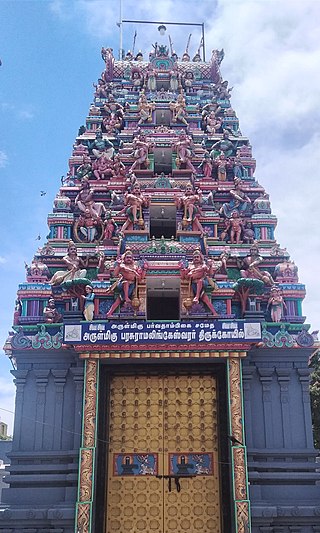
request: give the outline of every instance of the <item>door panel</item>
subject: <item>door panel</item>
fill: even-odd
[[[110,410],[107,511],[107,533],[136,533],[143,531],[158,533],[182,532],[217,533],[221,532],[220,517],[220,497],[217,440],[216,379],[211,375],[183,375],[153,376],[116,376],[112,378],[110,394]],[[162,476],[172,476],[171,481]]]

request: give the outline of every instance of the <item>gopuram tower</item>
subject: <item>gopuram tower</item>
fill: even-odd
[[[214,50],[209,61],[203,61],[200,51],[191,59],[187,50],[180,58],[165,46],[154,45],[151,53],[128,54],[119,62],[110,48],[102,48],[103,69],[85,123],[75,141],[66,173],[48,217],[49,233],[47,243],[37,251],[18,290],[12,331],[4,348],[15,363],[13,373],[17,389],[13,445],[0,514],[0,531],[7,533],[251,533],[314,533],[320,531],[319,475],[316,470],[310,410],[308,359],[316,347],[300,307],[306,291],[298,279],[297,267],[275,239],[276,217],[272,214],[268,194],[255,178],[255,162],[249,140],[242,132],[230,101],[231,90],[219,71],[224,51]]]

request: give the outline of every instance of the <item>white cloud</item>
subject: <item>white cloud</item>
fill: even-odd
[[[7,155],[4,151],[0,150],[0,168],[4,168],[7,164],[8,162],[8,157]]]
[[[29,110],[23,109],[25,110],[19,110],[18,113],[18,117],[23,120],[29,120],[34,118],[34,114]]]
[[[3,256],[0,256],[0,264],[3,264],[7,263],[7,258]]]

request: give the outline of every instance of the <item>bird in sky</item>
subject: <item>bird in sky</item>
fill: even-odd
[[[36,237],[35,241],[36,240],[40,241],[41,239],[41,235],[40,234]]]
[[[40,194],[41,196],[45,196],[46,195],[46,191],[42,191],[41,189]]]

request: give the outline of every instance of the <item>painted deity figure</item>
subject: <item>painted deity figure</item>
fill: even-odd
[[[170,73],[169,87],[170,91],[175,92],[173,93],[177,92],[179,85],[179,81],[178,72],[175,70],[171,70]]]
[[[47,305],[44,307],[43,311],[43,315],[46,323],[58,323],[62,321],[62,317],[60,313],[57,310],[55,306],[55,302],[54,298],[49,298]]]
[[[214,162],[217,168],[217,175],[218,181],[226,181],[227,179],[227,169],[229,165],[229,159],[225,157],[226,156],[222,153],[219,157],[214,160]]]
[[[231,91],[233,90],[232,86],[230,89],[228,86],[228,80],[221,82],[217,84],[216,83],[215,90],[217,97],[221,100],[226,100],[224,99],[230,100],[231,96]]]
[[[91,160],[89,156],[83,155],[82,159],[82,163],[78,168],[76,173],[76,177],[81,181],[85,180],[86,179],[90,179],[92,176],[92,167]]]
[[[234,182],[235,188],[230,190],[231,200],[229,203],[224,203],[220,209],[220,213],[227,218],[230,218],[233,212],[236,211],[241,212],[245,212],[249,203],[251,205],[251,201],[247,194],[244,191],[243,183],[241,179],[235,177]]]
[[[112,216],[111,211],[107,211],[104,226],[104,234],[103,238],[107,240],[111,240],[116,234],[118,230],[118,226]]]
[[[150,68],[149,69],[147,75],[147,84],[146,82],[147,88],[148,90],[153,92],[156,91],[157,83],[156,76],[156,72],[152,67]]]
[[[87,207],[84,212],[82,212],[78,220],[77,226],[80,232],[83,236],[86,242],[93,242],[97,239],[98,231],[98,227],[102,228],[102,222],[100,218],[92,214]],[[78,239],[81,240],[77,234]],[[100,236],[101,238],[101,231]]]
[[[229,133],[226,131],[224,131],[223,136],[223,138],[212,145],[210,154],[213,159],[217,158],[218,157],[222,154],[224,154],[226,158],[227,158],[233,155],[234,150],[234,146],[233,142],[229,139]]]
[[[52,286],[56,286],[66,281],[73,280],[80,278],[85,278],[87,273],[86,269],[82,268],[83,266],[87,266],[89,260],[84,260],[78,256],[76,246],[74,242],[70,241],[68,246],[67,255],[62,258],[67,268],[67,271],[58,271],[51,277],[50,283]]]
[[[113,163],[112,173],[113,177],[114,177],[120,180],[124,180],[126,176],[126,168],[125,166],[122,162],[119,155],[118,154],[114,156]]]
[[[196,170],[191,161],[192,155],[192,151],[193,143],[191,137],[187,136],[185,133],[181,133],[178,141],[174,143],[175,148],[177,153],[176,162],[177,168],[180,168],[183,164],[187,170],[188,168],[194,174],[196,174]]]
[[[251,221],[246,221],[243,228],[243,242],[247,244],[252,244],[254,241],[255,235],[253,225]]]
[[[173,123],[180,122],[186,125],[188,125],[188,123],[186,119],[187,113],[186,106],[186,102],[184,97],[183,94],[179,94],[176,101],[169,104],[170,109],[172,112],[172,121]]]
[[[200,231],[203,235],[203,228],[199,220],[200,211],[200,207],[202,199],[202,192],[199,188],[196,192],[194,190],[191,183],[186,186],[186,190],[184,194],[180,197],[176,197],[176,205],[178,209],[184,208],[184,213],[182,221],[183,228],[191,225],[193,231]]]
[[[270,292],[270,296],[268,301],[267,308],[268,310],[270,307],[271,320],[274,322],[280,322],[284,315],[284,308],[287,309],[287,307],[284,301],[281,289],[276,286],[272,286]]]
[[[135,182],[132,192],[125,193],[124,202],[126,207],[125,210],[127,218],[122,228],[122,233],[129,229],[132,229],[137,224],[140,228],[144,228],[144,224],[142,208],[148,206],[150,200],[148,196],[143,194],[141,191],[139,183]]]
[[[192,71],[190,70],[185,73],[185,74],[182,78],[182,83],[185,90],[188,93],[192,91],[192,88],[194,80],[194,76]]]
[[[224,240],[228,232],[230,231],[230,240],[231,244],[238,244],[240,243],[241,235],[243,228],[244,225],[242,220],[239,216],[239,214],[236,210],[232,214],[230,219],[226,219],[225,224],[225,230],[221,235],[221,239]]]
[[[222,119],[217,117],[216,116],[214,111],[211,111],[207,116],[206,114],[205,123],[205,128],[208,133],[213,134],[219,131],[222,125]]]
[[[100,78],[98,81],[98,84],[93,83],[93,88],[94,86],[95,90],[94,96],[98,98],[108,98],[108,87],[104,80]]]
[[[206,151],[201,162],[201,163],[198,168],[201,170],[205,178],[211,178],[212,176],[212,172],[213,168],[212,161],[210,155],[208,151]]]
[[[95,202],[93,198],[94,193],[92,188],[91,190],[89,181],[86,179],[83,181],[79,191],[75,199],[75,205],[79,208],[82,213],[85,213],[86,209],[88,209],[92,217],[97,219],[101,217],[105,212],[105,208],[102,202]]]
[[[84,307],[83,314],[86,321],[91,321],[93,320],[94,312],[94,301],[95,295],[93,291],[93,287],[90,285],[86,285],[85,288],[85,295],[81,295],[81,297],[84,301]]]
[[[138,125],[148,122],[152,122],[152,112],[155,108],[155,104],[153,103],[148,103],[147,98],[144,93],[142,93],[139,99],[138,106],[138,111],[140,118],[138,122]]]
[[[144,80],[140,70],[136,69],[134,69],[133,68],[131,78],[134,92],[135,91],[139,91],[143,86]]]
[[[148,156],[149,151],[154,147],[154,143],[148,141],[144,135],[140,135],[139,137],[134,139],[133,144],[134,152],[133,150],[133,155],[135,159],[134,163],[130,166],[129,172],[133,172],[137,167],[140,168],[143,166],[147,169],[149,165]]]
[[[106,155],[102,155],[102,156],[94,161],[92,165],[93,173],[96,179],[99,180],[107,179],[111,177],[112,173],[112,166],[113,168],[112,160],[107,157]]]
[[[267,285],[273,285],[274,281],[271,275],[268,271],[261,270],[259,266],[263,259],[259,252],[259,248],[255,242],[250,248],[249,254],[242,260],[242,264],[240,270],[241,276],[244,278],[249,278],[258,279],[262,281]]]
[[[236,156],[233,161],[233,172],[234,178],[240,178],[240,179],[247,175],[247,169],[243,166],[241,158],[238,156]]]
[[[101,130],[96,131],[96,137],[94,141],[93,142],[89,144],[89,149],[96,158],[101,158],[99,157],[105,156],[110,159],[113,156],[114,152],[114,148],[112,143],[108,139],[104,139]]]
[[[193,254],[193,260],[186,268],[183,263],[180,263],[180,268],[181,278],[189,281],[189,285],[192,289],[194,296],[192,302],[197,304],[201,301],[206,305],[214,316],[218,316],[209,297],[205,291],[210,287],[215,288],[215,283],[212,278],[215,268],[213,263],[205,262],[204,258],[200,251],[201,250],[195,250]]]
[[[116,261],[113,271],[113,275],[119,279],[109,288],[108,292],[113,292],[117,289],[119,293],[107,314],[107,318],[110,318],[119,305],[124,304],[133,304],[139,306],[139,302],[134,301],[134,298],[137,298],[137,283],[142,280],[145,276],[147,268],[147,263],[145,263],[141,266],[139,266],[135,263],[133,254],[130,250],[126,250],[119,260]]]

